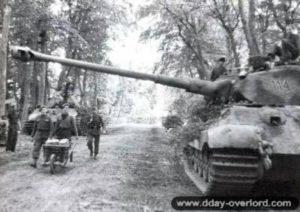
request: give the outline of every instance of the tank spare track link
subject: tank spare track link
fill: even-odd
[[[209,152],[201,151],[193,147],[189,147],[191,152],[184,161],[185,171],[190,178],[200,190],[202,192],[206,195],[223,196],[238,196],[250,194],[254,184],[259,180],[260,177],[259,155],[254,152],[242,150],[238,151],[232,151],[224,149]]]

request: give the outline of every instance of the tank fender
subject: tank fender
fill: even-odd
[[[248,125],[222,125],[207,130],[202,132],[203,134],[200,136],[204,139],[201,139],[201,143],[199,146],[201,150],[206,142],[211,149],[216,148],[229,148],[252,149],[259,149],[261,141],[263,141],[262,136],[263,132],[262,128],[256,126]]]

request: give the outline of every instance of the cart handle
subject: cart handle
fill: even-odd
[[[72,151],[74,151],[74,149],[77,144],[78,143],[75,143],[72,148]]]

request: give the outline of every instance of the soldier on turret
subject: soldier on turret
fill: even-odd
[[[300,37],[293,29],[289,29],[284,38],[277,44],[273,46],[273,48],[270,53],[274,55],[274,56],[278,56],[280,60],[278,60],[280,61],[276,64],[281,65],[293,62],[299,58],[300,54]]]
[[[211,76],[211,81],[215,81],[217,79],[221,76],[226,74],[227,72],[227,70],[224,65],[226,61],[226,58],[224,57],[220,57],[222,58],[219,58],[217,62],[216,67],[213,68]]]
[[[253,56],[248,59],[248,64],[251,68],[252,66],[253,72],[255,72],[264,71],[269,70],[274,67],[275,63],[275,55],[272,53],[268,53],[268,55],[266,56]]]

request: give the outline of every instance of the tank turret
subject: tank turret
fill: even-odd
[[[278,182],[286,181],[300,185],[300,142],[299,138],[300,130],[300,65],[287,65],[277,66],[265,71],[248,73],[247,75],[231,76],[213,81],[194,79],[181,79],[160,75],[142,73],[81,61],[63,58],[39,53],[25,47],[12,47],[12,57],[27,61],[36,60],[34,61],[57,62],[63,65],[74,66],[97,72],[150,81],[164,85],[184,89],[189,92],[207,96],[214,100],[221,99],[237,101],[246,100],[247,104],[231,104],[223,109],[217,118],[206,122],[204,127],[199,130],[198,136],[188,143],[185,148],[184,166],[186,173],[199,189],[206,195],[229,195],[233,196],[246,195],[252,192],[254,187],[261,182],[271,181]]]
[[[295,65],[279,66],[267,71],[252,73],[245,77],[231,77],[220,79],[214,82],[206,80],[194,79],[182,79],[174,78],[162,75],[156,75],[131,71],[129,70],[121,69],[72,59],[68,59],[44,54],[32,50],[27,47],[12,47],[12,53],[13,57],[24,61],[35,61],[56,62],[63,65],[79,67],[97,72],[137,79],[152,81],[159,84],[184,89],[189,92],[200,94],[211,97],[224,96],[228,97],[231,96],[235,97],[237,95],[242,98],[251,102],[262,105],[300,105],[300,93],[298,92],[300,88],[300,83],[298,79],[300,78],[300,66]]]

